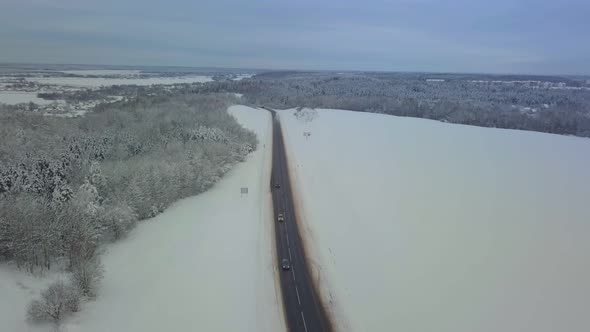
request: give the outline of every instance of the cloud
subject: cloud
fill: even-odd
[[[6,0],[5,10],[0,11],[0,45],[12,45],[11,50],[0,53],[0,61],[17,61],[25,56],[33,62],[94,62],[96,52],[113,63],[169,65],[218,66],[234,67],[239,66],[307,69],[325,69],[471,71],[490,72],[589,73],[590,69],[590,46],[582,42],[584,31],[590,31],[590,24],[583,15],[590,7],[584,1],[570,3],[566,6],[543,0],[532,2],[525,0],[499,0],[492,2],[457,0],[441,1],[427,0],[320,1],[302,0],[294,2],[225,0],[210,1],[172,0],[165,2],[146,0],[115,1],[33,0],[26,1]],[[570,61],[574,53],[577,61]]]

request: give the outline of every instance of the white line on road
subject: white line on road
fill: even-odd
[[[292,259],[290,247],[289,246],[288,251],[290,261],[292,261]]]
[[[292,267],[291,271],[293,276],[294,281],[296,281],[294,270]]]
[[[303,313],[301,310],[300,314],[301,312],[301,316],[303,321],[304,326],[304,330],[307,332],[307,330],[305,318]]]
[[[289,238],[287,233],[286,236],[287,244],[289,247]]]
[[[300,298],[299,294],[298,289],[299,288],[295,287],[297,298],[299,305],[301,305]]]

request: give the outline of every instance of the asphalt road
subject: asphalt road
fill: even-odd
[[[303,245],[296,220],[297,215],[293,201],[286,156],[281,128],[273,110],[267,109],[273,115],[273,143],[271,187],[273,200],[276,246],[278,259],[277,266],[279,270],[283,301],[287,326],[291,332],[298,332],[333,331],[312,281],[306,260]],[[290,270],[282,270],[281,261],[286,258],[290,263]],[[278,213],[283,213],[285,218],[284,222],[277,222]],[[281,188],[275,188],[275,183],[279,184]]]

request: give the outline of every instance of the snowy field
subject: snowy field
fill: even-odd
[[[229,110],[242,125],[256,132],[259,140],[259,149],[248,156],[247,161],[237,165],[214,187],[201,195],[181,200],[153,219],[143,221],[124,239],[108,247],[102,258],[106,272],[97,299],[84,305],[82,311],[65,322],[62,331],[98,332],[111,331],[139,332],[182,331],[285,331],[279,285],[275,283],[276,261],[274,257],[271,198],[269,188],[271,161],[271,118],[268,112],[241,106],[233,106]],[[30,276],[0,265],[0,331],[29,331],[33,329],[23,321],[26,304],[46,282],[42,279],[29,282]],[[248,187],[248,195],[240,195],[241,187]]]
[[[238,81],[240,80],[253,77],[255,75],[253,74],[239,74],[234,78],[232,79]]]
[[[63,73],[82,76],[90,76],[88,75],[97,76],[139,76],[142,72],[139,70],[115,70],[100,69],[96,70],[68,70],[62,71]]]
[[[428,120],[332,110],[306,111],[297,119],[291,110],[280,113],[297,194],[302,201],[304,231],[314,260],[314,276],[320,280],[323,298],[329,301],[340,331],[552,332],[557,331],[579,332],[590,331],[590,158],[590,139],[547,134],[446,124]]]
[[[144,86],[160,84],[164,85],[184,83],[203,83],[212,81],[212,78],[208,76],[184,76],[180,77],[161,77],[139,78],[115,78],[93,77],[31,77],[26,79],[29,81],[36,82],[42,84],[65,86],[73,87],[96,88],[103,86],[120,85],[137,85]]]
[[[0,91],[0,103],[8,104],[12,105],[16,104],[23,103],[33,102],[40,105],[47,105],[57,101],[47,100],[37,97],[37,92],[8,91]]]

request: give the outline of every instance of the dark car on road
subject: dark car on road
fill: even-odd
[[[290,263],[288,259],[284,258],[283,260],[282,258],[281,264],[281,268],[284,270],[289,270],[290,268]]]
[[[280,188],[280,184],[277,182],[274,183],[274,188],[278,188],[276,189]]]

